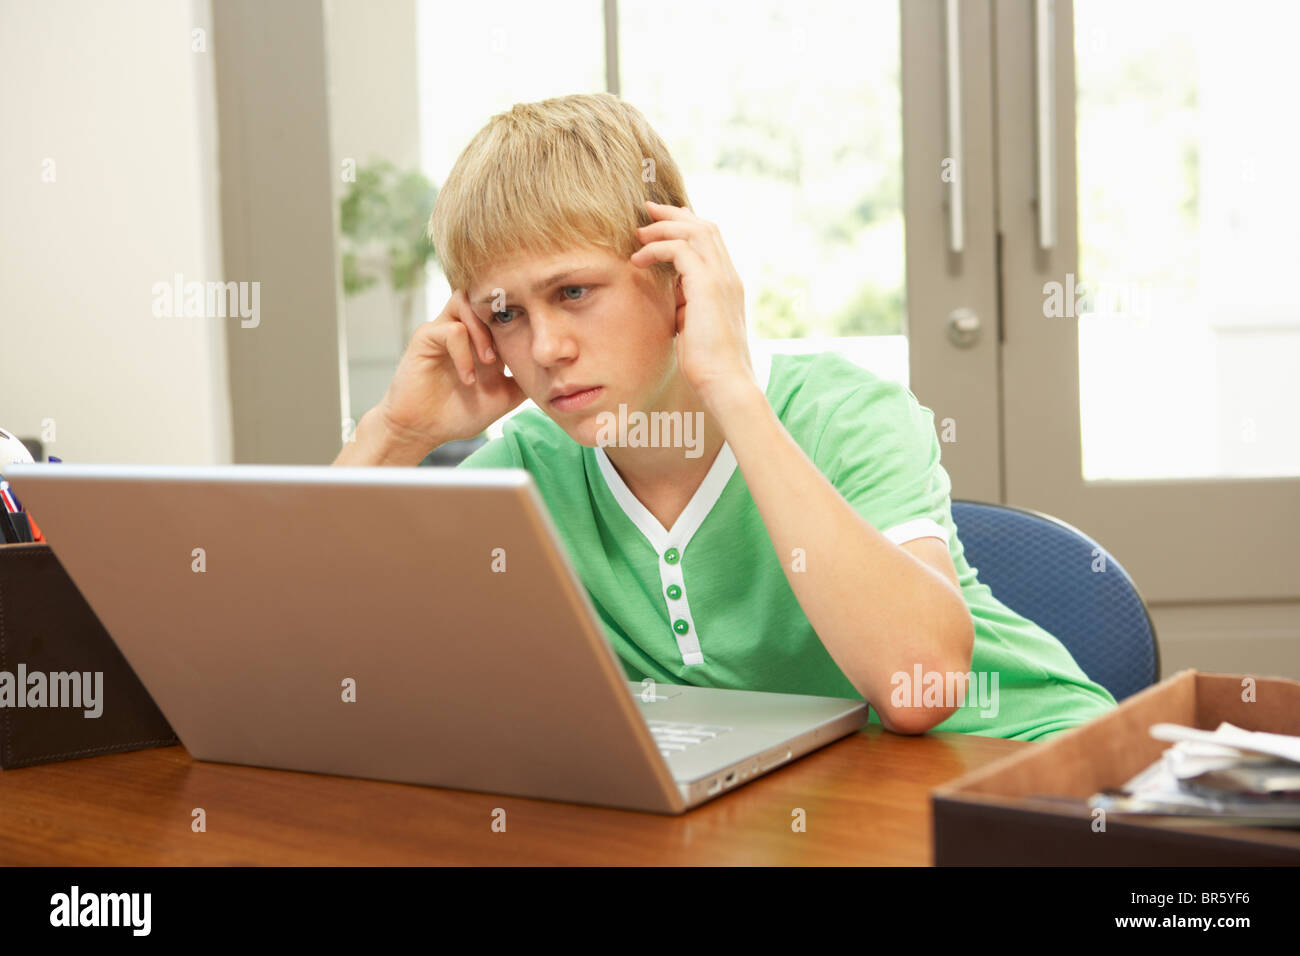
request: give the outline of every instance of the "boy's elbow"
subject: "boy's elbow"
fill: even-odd
[[[953,699],[925,706],[917,704],[895,706],[892,702],[876,708],[883,726],[892,732],[908,735],[922,734],[941,724],[959,709],[959,703]],[[948,676],[968,674],[972,665],[975,634],[973,618],[963,601],[961,609],[944,645],[946,653],[942,659],[937,659],[920,668],[924,674],[934,672],[944,677],[943,686],[949,686]]]
[[[963,600],[958,613],[958,619],[954,629],[955,635],[953,645],[955,656],[955,660],[951,669],[955,672],[965,672],[971,670],[975,640],[975,630],[974,619],[968,607]]]
[[[956,711],[957,706],[936,706],[898,707],[876,708],[883,726],[891,732],[904,735],[916,735],[923,734],[942,723]]]

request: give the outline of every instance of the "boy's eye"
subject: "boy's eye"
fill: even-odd
[[[585,293],[590,290],[591,286],[571,285],[562,287],[560,293],[563,300],[572,302],[579,301],[585,297]],[[509,318],[515,310],[508,309],[502,312],[490,312],[490,320],[499,325],[509,324]],[[583,295],[573,296],[567,295],[570,290],[578,290]]]

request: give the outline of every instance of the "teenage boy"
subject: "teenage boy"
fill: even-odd
[[[664,144],[637,109],[607,93],[520,104],[490,120],[461,154],[437,197],[429,232],[454,294],[441,314],[414,334],[384,399],[364,416],[335,464],[414,465],[444,441],[472,437],[529,398],[536,404],[505,422],[504,435],[476,451],[460,467],[517,467],[529,470],[630,679],[867,699],[873,720],[900,734],[942,730],[1031,740],[1066,730],[1115,707],[1114,697],[1084,674],[1059,640],[999,602],[967,563],[950,514],[950,488],[930,412],[901,384],[881,379],[834,353],[777,356],[760,381],[748,352],[743,289],[717,226],[692,213],[681,175]]]

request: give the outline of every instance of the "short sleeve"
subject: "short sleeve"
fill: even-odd
[[[897,545],[921,537],[937,537],[949,544],[953,533],[950,505],[951,482],[940,462],[940,445],[933,424],[933,412],[921,405],[909,389],[898,382],[878,378],[854,388],[830,416],[816,446],[814,462],[859,514]]]
[[[457,468],[503,468],[528,470],[536,479],[541,471],[550,470],[559,473],[581,461],[580,447],[556,424],[536,408],[530,408],[509,416],[502,422],[502,435],[489,441],[457,464]]]

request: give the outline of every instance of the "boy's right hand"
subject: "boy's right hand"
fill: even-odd
[[[514,378],[505,376],[503,360],[493,352],[490,334],[474,313],[463,290],[456,290],[439,316],[431,322],[421,323],[411,338],[387,392],[375,410],[394,442],[421,446],[427,451],[447,441],[472,438],[527,399]]]

